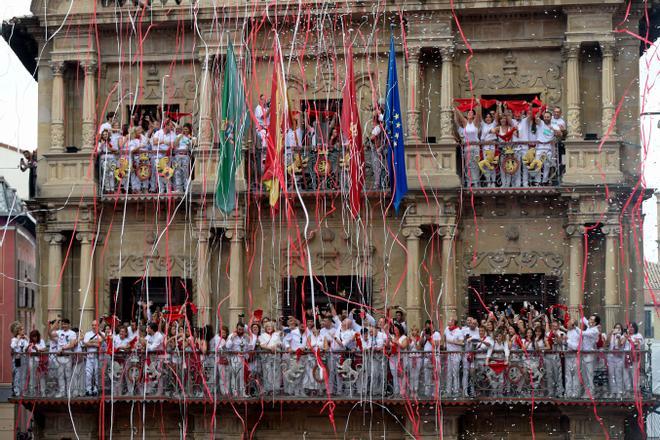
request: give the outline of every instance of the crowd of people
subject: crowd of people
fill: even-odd
[[[535,108],[526,103],[515,113],[511,108],[505,108],[506,104],[494,100],[490,110],[481,108],[477,100],[474,106],[464,113],[458,109],[454,110],[458,136],[462,146],[464,179],[467,186],[478,187],[524,187],[549,185],[559,171],[560,160],[557,142],[562,140],[566,135],[567,127],[559,107],[554,107],[551,111],[541,107]]]
[[[121,129],[114,113],[110,112],[106,117],[106,121],[100,126],[98,140],[97,152],[99,159],[99,170],[102,193],[128,192],[137,194],[146,193],[155,193],[184,192],[190,180],[191,172],[191,152],[196,140],[193,136],[191,123],[176,124],[173,118],[165,117],[158,120],[147,114],[136,117],[131,126],[125,124]]]
[[[50,397],[56,398],[107,395],[131,395],[239,398],[262,396],[376,396],[392,398],[448,398],[494,396],[542,396],[567,399],[632,397],[641,387],[644,370],[644,341],[635,323],[615,325],[604,334],[598,316],[573,320],[566,315],[562,320],[553,309],[543,314],[528,304],[516,314],[510,306],[504,311],[491,312],[480,320],[469,315],[462,324],[451,318],[442,332],[427,320],[422,328],[407,323],[402,308],[377,320],[364,309],[338,312],[332,307],[308,311],[302,322],[294,317],[272,320],[257,312],[245,323],[243,316],[232,331],[222,324],[215,335],[209,326],[198,328],[190,326],[187,313],[167,314],[143,305],[143,319],[122,324],[115,316],[105,316],[93,322],[87,332],[72,328],[69,319],[53,320],[48,325],[47,340],[35,329],[26,336],[24,327],[17,323],[12,324],[13,390],[15,396]],[[606,389],[596,389],[598,371],[607,370]]]

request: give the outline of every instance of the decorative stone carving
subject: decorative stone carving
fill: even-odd
[[[157,255],[146,256],[138,255],[131,255],[129,256],[123,256],[120,263],[113,262],[109,264],[107,273],[108,279],[117,279],[124,276],[143,276],[148,268],[151,275],[159,274],[176,276],[180,276],[186,273],[195,273],[189,266],[186,259],[180,257],[172,256],[168,258]],[[193,264],[190,266],[197,266]]]
[[[525,251],[499,251],[490,252],[477,252],[475,259],[471,253],[464,258],[464,266],[468,273],[475,273],[477,268],[482,264],[486,264],[490,270],[502,273],[512,264],[516,264],[521,267],[530,269],[543,265],[550,270],[550,274],[558,277],[562,275],[564,268],[564,257],[560,254],[549,252]]]
[[[514,225],[509,225],[505,230],[505,237],[510,241],[518,241],[520,235],[518,226]]]
[[[58,61],[52,61],[50,64],[51,70],[53,75],[55,76],[59,76],[63,75],[65,64],[64,62]]]
[[[85,76],[86,75],[95,75],[98,69],[98,65],[96,61],[90,60],[86,61],[81,62],[81,67],[83,68]]]
[[[51,123],[51,145],[55,147],[62,146],[64,145],[64,128],[63,124],[59,123]]]
[[[225,230],[225,237],[229,239],[231,241],[240,241],[244,239],[245,237],[245,230],[244,230],[240,228],[233,228]]]
[[[419,227],[415,226],[412,226],[408,227],[404,227],[402,230],[402,234],[408,239],[417,239],[422,235],[423,231]]]
[[[62,234],[58,233],[45,233],[44,236],[45,241],[52,245],[58,245],[63,243],[65,239],[65,238]]]
[[[475,95],[495,90],[506,89],[535,90],[541,90],[544,100],[553,106],[561,102],[562,86],[561,70],[559,64],[550,64],[543,71],[529,72],[526,69],[519,73],[517,58],[514,52],[509,51],[502,61],[502,70],[498,71],[492,66],[481,69],[472,68],[471,72],[473,91]],[[466,72],[460,81],[460,86],[467,94],[470,90],[470,81]]]
[[[455,54],[455,48],[452,46],[444,46],[439,49],[441,57],[442,62],[452,62],[454,58]]]

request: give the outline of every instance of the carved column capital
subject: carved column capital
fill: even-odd
[[[450,240],[454,237],[456,229],[456,225],[444,225],[439,227],[438,232],[442,239],[445,240]]]
[[[562,48],[562,58],[566,60],[574,59],[578,60],[581,48],[581,42],[565,42]]]
[[[49,243],[51,245],[59,245],[63,243],[65,239],[65,237],[60,233],[45,233],[44,236],[45,241]]]
[[[411,64],[415,64],[419,63],[419,61],[421,53],[421,47],[409,47],[408,52],[408,63]]]
[[[601,232],[607,237],[617,237],[619,234],[621,229],[619,224],[609,224],[609,225],[605,225],[601,227]]]
[[[196,229],[193,233],[198,242],[207,242],[211,239],[212,234],[211,230],[207,229]]]
[[[599,45],[601,49],[602,56],[603,58],[608,57],[614,57],[615,55],[615,42],[613,41],[599,41]]]
[[[444,46],[439,48],[442,62],[444,63],[447,62],[453,62],[453,61],[455,54],[455,48],[452,46]]]
[[[229,229],[225,230],[225,237],[229,239],[229,240],[233,242],[237,242],[242,241],[245,237],[245,233],[244,229],[238,228],[231,228],[233,229]]]
[[[402,229],[402,234],[409,240],[416,240],[421,236],[423,232],[420,227],[416,226],[407,226]]]
[[[80,64],[83,69],[86,76],[95,75],[98,69],[98,63],[94,60],[85,60],[87,61],[82,61]]]
[[[90,232],[78,232],[76,235],[76,239],[82,243],[80,244],[91,244],[94,240],[94,233]]]
[[[565,226],[565,230],[567,235],[570,237],[575,238],[579,238],[584,234],[586,229],[583,225],[574,224],[570,224]]]
[[[53,75],[56,76],[60,76],[64,73],[65,63],[61,61],[51,61],[50,64],[51,70]]]

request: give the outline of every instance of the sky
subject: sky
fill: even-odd
[[[25,69],[4,40],[0,39],[0,141],[24,149],[34,149],[37,141],[37,84]],[[659,42],[646,52],[646,56],[640,59],[640,97],[640,106],[645,113],[660,112],[660,55]],[[660,133],[660,115],[641,115],[642,137],[640,144],[647,146],[647,152],[644,173],[647,187],[660,188]],[[658,261],[657,244],[656,211],[655,196],[644,204],[645,221],[644,226],[644,249],[647,260]],[[0,20],[7,20],[13,17],[30,14],[30,0],[0,0]],[[25,179],[28,175],[8,172],[2,168],[13,168],[13,164],[2,163],[0,167],[0,175],[5,175],[9,178],[10,173]],[[19,181],[14,186],[24,186]],[[646,94],[642,89],[646,83]]]

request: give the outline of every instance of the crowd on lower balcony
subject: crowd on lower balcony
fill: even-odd
[[[115,316],[105,316],[92,323],[88,331],[73,330],[68,319],[50,321],[46,342],[37,330],[32,330],[27,338],[21,324],[12,324],[13,392],[19,398],[55,398],[93,396],[203,397],[220,399],[272,397],[319,397],[358,398],[370,396],[385,398],[439,398],[528,397],[570,399],[633,399],[646,388],[647,354],[636,324],[616,325],[603,334],[598,316],[573,320],[556,308],[541,313],[528,303],[517,313],[510,307],[500,312],[490,312],[480,320],[468,316],[461,327],[455,318],[441,332],[428,320],[422,328],[406,322],[404,309],[396,308],[377,320],[363,309],[339,312],[332,307],[308,311],[302,322],[293,317],[270,320],[257,310],[246,323],[242,315],[233,331],[222,325],[215,336],[209,326],[197,328],[188,324],[195,305],[189,303],[162,311],[142,303],[142,319],[122,324]]]
[[[148,115],[143,115],[135,120],[131,126],[125,125],[121,130],[113,112],[109,112],[105,123],[100,126],[97,151],[99,162],[100,188],[102,193],[130,193],[135,194],[158,193],[184,193],[191,176],[191,150],[195,142],[191,124],[177,124],[173,119],[166,117],[160,121],[153,119]]]
[[[495,100],[472,100],[455,109],[455,120],[461,145],[464,185],[470,187],[495,187],[514,188],[536,186],[549,186],[558,184],[561,171],[561,142],[568,129],[558,106],[549,112],[544,106],[534,107],[530,103],[515,101],[505,104]],[[491,106],[491,110],[481,108],[479,102],[486,102]]]

